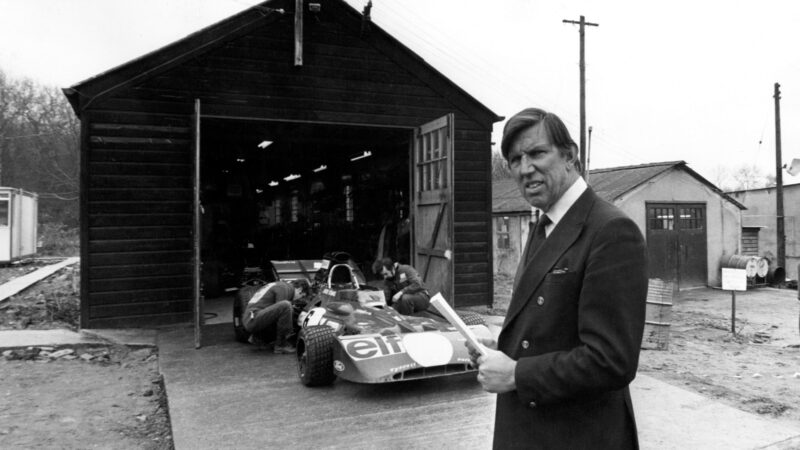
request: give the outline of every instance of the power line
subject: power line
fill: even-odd
[[[541,92],[534,92],[524,87],[531,80],[523,79],[514,72],[491,70],[495,65],[473,49],[465,47],[460,40],[443,30],[441,26],[430,22],[427,16],[420,14],[415,10],[387,0],[374,0],[372,12],[373,20],[377,16],[379,24],[386,28],[396,28],[430,55],[433,60],[428,62],[435,67],[440,66],[452,68],[446,76],[458,75],[471,78],[477,83],[486,86],[501,86],[504,91],[509,93],[509,97],[517,98],[527,103],[534,103],[565,117],[563,121],[572,128],[576,125],[569,115],[563,114],[561,95],[566,76],[558,76],[562,81],[555,97]],[[595,145],[597,151],[602,146],[604,154],[619,155],[624,159],[641,162],[637,152],[627,151],[609,140],[612,136],[606,130],[597,129],[593,138],[599,145]],[[367,1],[346,0],[353,7],[360,11]],[[249,6],[254,5],[244,0],[227,0]]]
[[[485,68],[494,66],[480,54],[470,49],[465,50],[460,44],[460,40],[456,39],[442,31],[441,27],[434,26],[424,17],[407,8],[395,8],[392,2],[381,2],[376,4],[375,9],[380,12],[381,7],[389,12],[393,21],[391,25],[401,29],[405,33],[415,39],[429,51],[436,54],[438,59],[450,62],[458,69],[469,71],[476,80],[491,86],[499,85],[504,86],[504,90],[530,103],[536,103],[541,105],[546,109],[557,112],[562,109],[559,100],[536,98],[527,90],[523,90],[526,80],[521,80],[513,74],[508,72],[490,72]],[[635,162],[644,162],[639,156],[638,152],[627,151],[615,143],[608,140],[612,135],[606,131],[602,131],[599,136],[595,136],[602,145],[605,153],[617,154]],[[563,121],[574,128],[575,123],[567,116]],[[444,39],[434,35],[427,30],[437,30]],[[447,43],[446,47],[440,45],[443,41]],[[473,62],[478,61],[484,63],[479,65]],[[563,80],[567,77],[561,76],[559,80]],[[447,49],[446,53],[443,48]]]

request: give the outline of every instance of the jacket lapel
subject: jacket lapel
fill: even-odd
[[[520,256],[521,257],[515,275],[512,288],[512,292],[516,290],[520,280],[524,273],[524,266],[526,261],[530,259],[528,254],[530,249],[531,244],[533,240],[535,228],[534,227],[534,223],[530,221],[529,226],[528,236],[524,250]]]
[[[531,298],[533,294],[540,285],[546,275],[553,267],[558,260],[580,236],[588,214],[597,197],[591,189],[587,188],[573,205],[526,265],[524,260],[520,261],[520,265],[524,265],[522,272],[518,271],[516,283],[503,326],[504,329],[519,313]]]

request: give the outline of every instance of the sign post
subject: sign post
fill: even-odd
[[[736,300],[735,291],[746,291],[747,278],[745,269],[722,268],[722,289],[731,291],[731,328],[732,334],[736,335],[735,320]]]

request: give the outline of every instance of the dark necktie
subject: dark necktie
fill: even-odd
[[[533,228],[529,235],[524,252],[521,257],[514,280],[513,289],[515,291],[524,272],[524,268],[528,265],[537,249],[544,241],[546,239],[545,226],[552,222],[544,213]]]
[[[545,227],[553,222],[549,218],[545,213],[539,219],[535,227],[534,231],[533,240],[531,241],[530,248],[528,249],[526,262],[531,260],[533,256],[546,239]]]

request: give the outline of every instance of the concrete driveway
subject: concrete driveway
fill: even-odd
[[[361,385],[338,380],[331,387],[307,388],[297,380],[295,355],[278,355],[233,341],[231,324],[205,326],[204,348],[193,349],[191,328],[166,331],[159,336],[160,364],[166,382],[175,445],[177,449],[222,448],[446,448],[485,449],[491,447],[494,411],[494,396],[483,392],[471,374],[436,379],[377,385]]]
[[[495,396],[482,391],[472,374],[380,385],[361,385],[338,380],[328,388],[305,388],[297,379],[294,355],[276,355],[234,341],[230,323],[205,326],[204,348],[193,348],[193,332],[191,328],[164,330],[158,336],[161,370],[165,378],[175,445],[177,449],[234,448],[285,448],[490,449],[492,440]],[[744,412],[702,396],[640,374],[631,386],[642,449],[675,449],[696,448],[711,449],[800,448],[800,424],[793,426]]]

